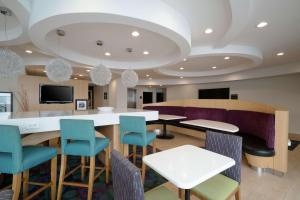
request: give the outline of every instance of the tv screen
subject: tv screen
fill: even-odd
[[[40,85],[40,102],[41,104],[48,103],[72,103],[73,101],[73,87],[71,86],[67,86],[49,85]]]
[[[216,89],[200,89],[198,92],[198,98],[201,99],[229,99],[230,91],[230,89],[228,88],[218,88]]]

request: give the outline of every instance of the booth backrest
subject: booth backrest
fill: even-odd
[[[144,106],[146,107],[142,107],[144,108],[142,109],[151,110],[159,111],[159,114],[176,115],[180,116],[184,116],[185,112],[185,108],[180,106]]]
[[[187,117],[186,121],[187,120],[202,119],[218,121],[225,122],[226,120],[226,110],[224,109],[209,108],[191,107],[185,107],[185,115],[183,115]]]
[[[239,127],[239,132],[241,135],[246,134],[250,135],[254,135],[266,141],[266,145],[270,148],[274,149],[275,131],[275,115],[265,113],[248,111],[236,110],[231,110],[227,111],[226,121],[231,124],[233,124]]]

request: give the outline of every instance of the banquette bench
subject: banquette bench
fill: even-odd
[[[243,137],[243,150],[250,165],[259,168],[269,168],[278,172],[287,173],[287,151],[288,129],[288,112],[281,109],[277,109],[270,106],[261,104],[237,100],[200,100],[194,99],[192,100],[182,100],[170,102],[166,102],[155,104],[147,104],[142,108],[149,110],[157,110],[161,114],[178,115],[188,117],[184,120],[204,119],[224,122],[236,125],[239,129],[238,135]],[[173,131],[187,134],[195,136],[200,130],[196,127],[184,125],[178,122],[172,122],[169,124],[169,128]],[[202,132],[200,137],[205,138],[205,133]],[[192,135],[188,133],[192,131]],[[155,124],[156,122],[151,123]]]

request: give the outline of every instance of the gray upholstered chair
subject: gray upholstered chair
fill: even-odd
[[[238,136],[226,134],[218,133],[212,131],[208,131],[206,135],[206,149],[223,155],[234,159],[236,164],[232,167],[226,170],[221,174],[215,176],[193,188],[192,187],[191,193],[196,196],[202,199],[224,200],[229,198],[230,196],[235,195],[235,199],[240,199],[239,185],[241,180],[241,170],[242,148],[242,138]]]
[[[111,154],[111,166],[113,182],[113,191],[115,200],[145,200],[143,199],[150,200],[178,200],[177,195],[169,190],[163,186],[159,186],[149,191],[144,194],[143,186],[141,180],[140,170],[127,159],[123,156],[117,151],[113,150]]]
[[[11,190],[2,190],[4,191],[0,191],[0,200],[11,200],[13,196],[13,191]]]

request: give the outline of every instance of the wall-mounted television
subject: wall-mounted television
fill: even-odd
[[[72,86],[51,85],[46,85],[42,84],[40,86],[40,104],[49,104],[60,103],[58,104],[65,103],[73,103],[73,92],[74,90]]]
[[[230,88],[218,88],[214,89],[199,89],[198,94],[198,98],[201,99],[229,99],[230,93]]]

